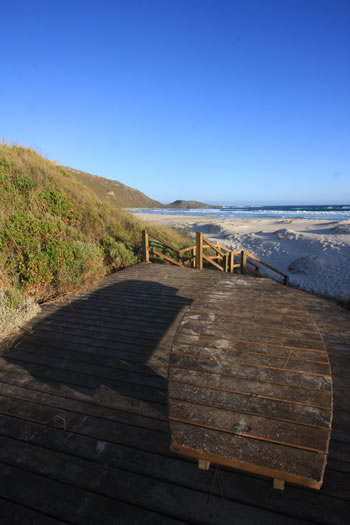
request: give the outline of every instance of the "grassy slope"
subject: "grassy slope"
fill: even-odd
[[[68,171],[82,183],[95,192],[100,199],[108,201],[117,207],[128,208],[160,208],[164,206],[161,203],[148,197],[140,191],[127,186],[118,181],[110,180],[99,176],[93,175],[77,170],[70,168],[64,168]]]
[[[9,301],[18,302],[18,297],[30,296],[40,300],[85,288],[106,273],[135,263],[142,259],[142,248],[141,233],[145,225],[130,214],[98,198],[95,193],[80,183],[69,170],[46,159],[28,148],[0,144],[0,290],[5,290]],[[188,240],[172,229],[146,225],[147,229],[165,238],[178,247],[188,246]]]
[[[163,204],[148,197],[140,191],[125,185],[118,181],[108,179],[71,168],[65,166],[64,169],[70,173],[79,181],[89,188],[101,199],[109,202],[113,205],[119,208],[206,208],[219,207],[206,204],[196,201],[177,200],[169,204]]]

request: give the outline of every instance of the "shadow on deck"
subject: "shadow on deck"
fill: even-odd
[[[175,332],[186,307],[210,286],[222,278],[235,280],[235,275],[223,275],[218,272],[142,264],[106,278],[95,291],[68,302],[46,305],[27,331],[1,352],[0,387],[0,460],[1,464],[0,523],[182,523],[293,523],[304,522],[346,524],[348,519],[350,491],[349,415],[350,397],[348,377],[350,349],[347,345],[349,314],[322,300],[299,292],[295,292],[317,321],[326,342],[332,366],[335,391],[334,429],[324,487],[318,492],[288,485],[284,494],[276,493],[267,479],[223,468],[212,467],[207,473],[199,471],[195,462],[170,453],[167,416],[167,379],[169,354]],[[339,326],[338,335],[333,335],[336,322]]]
[[[132,412],[136,401],[143,404],[143,414],[157,418],[167,418],[167,360],[158,352],[159,346],[171,340],[170,331],[179,314],[192,300],[176,294],[177,289],[155,282],[136,280],[122,281],[96,291],[54,311],[33,323],[31,332],[18,339],[4,356],[7,379],[22,370],[21,386],[29,387],[40,384],[42,391],[52,394],[76,393],[80,399],[106,404],[112,408],[121,409]],[[141,407],[137,404],[137,413]]]

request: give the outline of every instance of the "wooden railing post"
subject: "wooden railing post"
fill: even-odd
[[[233,273],[234,269],[234,255],[232,251],[229,254],[229,272],[232,273]]]
[[[229,270],[229,259],[228,261],[229,257],[229,254],[225,254],[223,260],[223,262],[224,272],[228,272]]]
[[[196,268],[200,270],[201,269],[203,268],[203,234],[200,232],[196,232]]]
[[[246,253],[245,251],[241,251],[241,273],[244,274],[246,273],[246,266],[247,258]]]
[[[289,278],[286,274],[284,277],[284,282],[282,283],[286,286],[290,285],[289,284]]]
[[[150,262],[149,255],[149,241],[148,232],[145,230],[143,230],[142,234],[143,240],[144,256],[145,262],[149,263]]]
[[[192,267],[195,268],[196,266],[196,247],[193,248],[192,259]]]

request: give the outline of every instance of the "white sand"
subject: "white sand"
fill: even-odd
[[[213,219],[206,217],[137,213],[137,217],[145,221],[162,224],[180,229],[187,228],[192,232],[201,231],[208,239],[215,241],[233,250],[246,250],[284,273],[288,274],[292,285],[316,294],[333,298],[343,299],[350,297],[350,221],[335,221],[300,219]],[[267,271],[263,271],[267,275],[273,276]]]

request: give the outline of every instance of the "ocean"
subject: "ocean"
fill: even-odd
[[[350,220],[350,204],[343,205],[291,205],[287,206],[283,205],[265,206],[223,206],[219,208],[202,208],[176,209],[172,208],[168,209],[133,209],[133,213],[142,213],[193,216],[223,219],[293,219],[298,218],[303,219],[340,220]]]

